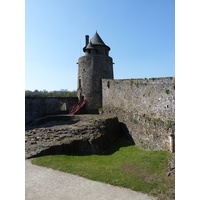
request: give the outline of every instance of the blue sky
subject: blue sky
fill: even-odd
[[[25,90],[46,90],[50,91],[55,90],[67,89],[71,91],[77,89],[77,73],[78,67],[77,62],[79,57],[84,55],[82,49],[85,44],[85,35],[88,34],[90,38],[95,34],[96,30],[106,44],[111,48],[110,55],[113,59],[114,63],[114,79],[162,77],[175,76],[175,0],[169,0],[83,0],[25,0]]]

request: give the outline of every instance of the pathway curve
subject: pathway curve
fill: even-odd
[[[31,160],[25,160],[25,188],[26,192],[25,197],[26,200],[153,200],[154,198],[148,196],[148,195],[133,191],[129,189],[113,186],[104,183],[93,181],[74,175],[58,171],[43,167],[36,166],[31,164]]]

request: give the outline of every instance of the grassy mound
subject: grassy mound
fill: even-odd
[[[46,156],[33,159],[32,162],[34,164],[47,167],[69,173],[76,174],[89,179],[104,182],[113,185],[129,188],[133,190],[142,192],[159,197],[159,199],[174,199],[174,177],[166,177],[168,163],[171,158],[171,154],[169,152],[161,151],[148,151],[139,149],[135,146],[131,145],[131,143],[125,139],[121,139],[107,152],[101,155],[94,155],[76,156],[66,155]]]

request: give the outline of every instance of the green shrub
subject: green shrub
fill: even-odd
[[[169,89],[165,89],[165,93],[168,94],[169,94]]]
[[[103,108],[99,108],[98,111],[99,109],[99,114],[103,114]]]
[[[151,118],[145,114],[143,114],[143,116],[146,120],[151,121]]]
[[[107,87],[110,88],[110,81],[107,81]]]
[[[138,80],[136,80],[135,83],[136,87],[138,87]]]
[[[154,118],[153,120],[153,124],[156,126],[158,123],[159,125],[165,123],[159,118]]]
[[[132,87],[133,83],[133,79],[130,79],[130,84]]]
[[[173,121],[169,120],[167,122],[167,128],[171,128],[172,126],[172,122]]]

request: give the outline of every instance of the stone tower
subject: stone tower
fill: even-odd
[[[96,33],[95,34],[89,42],[89,37],[87,34],[85,37],[85,47],[83,48],[83,52],[85,52],[85,55],[79,58],[78,63],[78,94],[79,100],[82,96],[85,98],[86,102],[85,112],[88,113],[98,113],[98,108],[102,108],[102,79],[113,79],[113,61],[111,57],[109,57],[109,53],[110,49],[103,41],[96,31]]]

